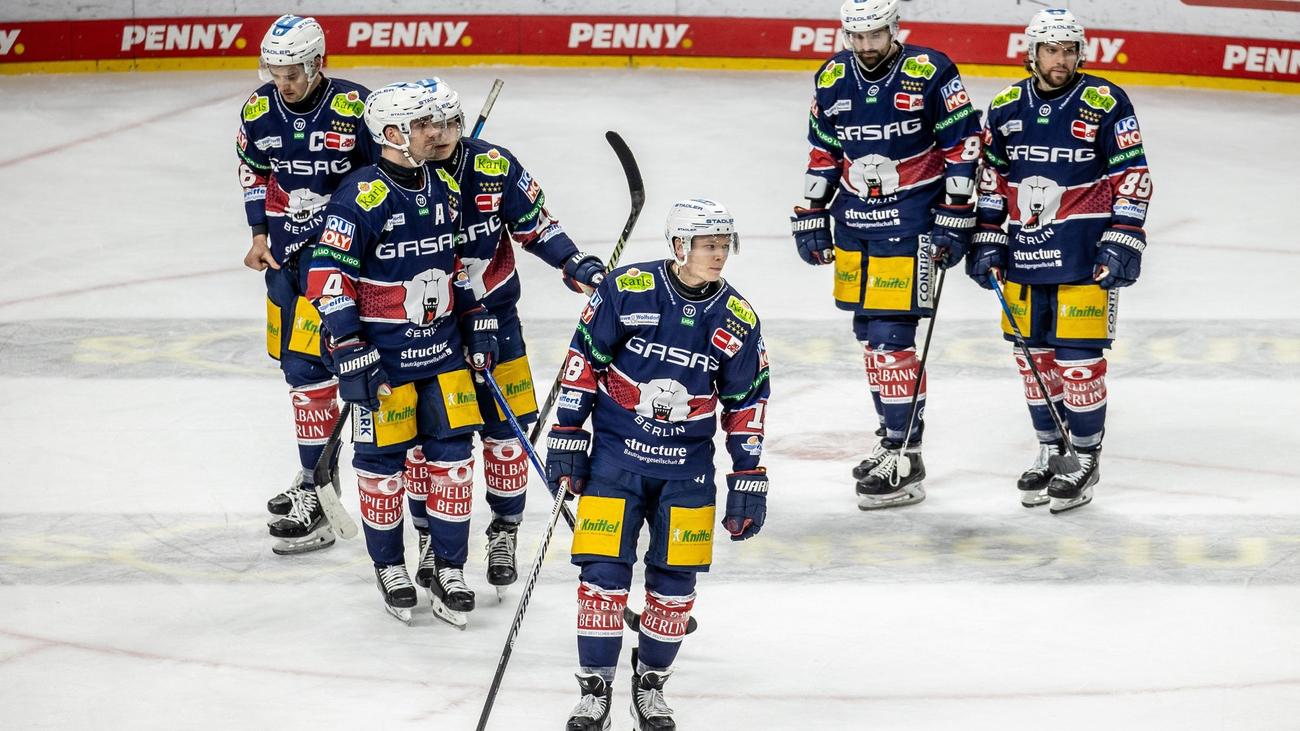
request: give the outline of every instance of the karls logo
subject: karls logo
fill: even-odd
[[[809,26],[793,26],[789,49],[792,53],[810,49],[817,53],[832,53],[844,49],[843,37],[838,26],[813,27]],[[906,43],[910,32],[906,29],[899,29],[897,40],[901,43]]]
[[[469,21],[451,22],[398,22],[384,21],[371,23],[365,22],[354,22],[349,25],[347,47],[353,48],[363,45],[373,48],[451,48],[457,45],[470,46],[473,40],[465,34]]]
[[[24,44],[16,43],[21,32],[21,28],[12,30],[0,30],[0,56],[8,55],[11,53],[15,55],[22,55],[25,50]]]
[[[243,26],[239,23],[229,24],[218,23],[214,24],[186,24],[128,25],[123,28],[121,51],[125,52],[138,48],[148,51],[177,50],[191,50],[243,48],[247,42],[237,36]]]
[[[1127,54],[1121,51],[1126,39],[1120,38],[1101,37],[1089,35],[1086,39],[1085,57],[1089,62],[1126,64],[1128,60]],[[1030,48],[1027,36],[1022,33],[1015,33],[1010,35],[1007,51],[1007,59],[1018,59],[1023,58]]]
[[[1226,45],[1223,64],[1223,70],[1234,70],[1239,68],[1249,72],[1300,75],[1300,48],[1285,48],[1257,46]]]
[[[595,23],[573,22],[570,27],[568,48],[588,47],[595,49],[662,49],[690,48],[693,44],[691,40],[684,37],[690,28],[689,24],[655,23]]]

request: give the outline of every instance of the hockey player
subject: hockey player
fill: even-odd
[[[301,263],[322,228],[325,208],[335,188],[348,173],[372,161],[374,149],[365,133],[358,137],[367,89],[351,82],[324,76],[325,37],[316,20],[286,14],[275,21],[261,43],[260,76],[265,83],[250,96],[243,108],[236,144],[247,219],[252,231],[252,243],[243,263],[251,269],[267,272],[267,352],[278,361],[291,392],[301,470],[290,489],[267,502],[270,513],[283,516],[269,523],[270,534],[283,540],[272,549],[279,553],[298,553],[327,547],[335,541],[318,505],[312,473],[338,417],[337,382],[321,360],[318,313],[305,298],[305,268]]]
[[[1079,71],[1085,60],[1084,28],[1067,9],[1039,10],[1025,30],[1030,44],[1025,62],[1031,76],[1005,89],[991,102],[985,125],[985,165],[980,185],[976,247],[968,263],[969,273],[980,285],[991,289],[990,272],[1005,280],[1005,294],[1049,393],[1041,393],[1021,352],[1015,352],[1040,449],[1039,459],[1021,476],[1018,486],[1026,508],[1050,502],[1053,514],[1089,503],[1098,477],[1107,401],[1105,349],[1113,342],[1119,288],[1133,284],[1140,274],[1142,253],[1146,245],[1144,227],[1152,186],[1137,119],[1127,95],[1114,83]],[[1048,458],[1065,450],[1064,438],[1069,438],[1078,453],[1081,470],[1053,475]],[[1057,408],[1070,434],[1058,433],[1050,409]],[[1002,325],[1005,338],[1014,339],[1005,316]]]
[[[405,454],[418,442],[431,475],[425,509],[451,526],[469,521],[473,470],[471,433],[482,425],[471,374],[462,355],[463,345],[475,370],[490,368],[496,359],[496,319],[480,305],[461,260],[457,197],[446,192],[448,183],[427,166],[443,124],[432,92],[420,84],[398,83],[377,90],[366,99],[365,122],[370,134],[383,147],[380,161],[345,178],[326,211],[325,228],[311,255],[307,280],[308,294],[322,315],[328,335],[328,355],[338,376],[340,397],[358,408],[353,423],[354,458],[367,546],[388,610],[407,622],[417,597],[405,565],[402,533]],[[435,616],[464,627],[466,613],[474,608],[474,595],[463,580],[464,542],[454,531],[439,532],[435,523],[428,549],[436,557],[430,588]]]
[[[649,548],[645,556],[645,608],[639,623],[638,647],[632,652],[632,713],[639,729],[676,728],[662,692],[691,617],[697,573],[710,568],[715,515],[714,438],[719,401],[731,465],[723,524],[734,541],[757,535],[765,520],[768,478],[760,465],[770,373],[757,316],[746,300],[720,276],[728,256],[738,245],[733,217],[716,201],[694,199],[677,202],[669,213],[665,232],[673,258],[615,269],[596,290],[580,319],[568,353],[555,425],[548,434],[547,475],[551,488],[580,494],[571,557],[580,570],[577,627],[581,698],[566,726],[571,731],[608,729],[613,679],[624,632],[624,617],[642,523],[649,525]],[[590,414],[591,433],[582,428]]]
[[[925,379],[918,380],[919,360],[914,346],[918,319],[932,313],[936,272],[933,265],[949,268],[964,257],[975,222],[972,197],[980,144],[976,116],[955,65],[944,54],[929,48],[907,45],[898,40],[899,0],[847,0],[840,10],[846,48],[822,65],[815,77],[815,92],[809,119],[810,158],[805,180],[806,205],[796,207],[791,223],[799,254],[810,265],[835,264],[834,296],[837,307],[853,312],[853,332],[863,347],[866,373],[879,427],[877,447],[853,470],[860,509],[865,510],[905,505],[923,500],[925,471],[920,452],[923,421],[920,417],[906,436],[914,392],[921,415],[925,404]],[[900,477],[899,459],[910,460],[908,474]]]
[[[558,270],[572,289],[595,287],[606,271],[601,259],[581,253],[545,206],[546,198],[538,182],[506,148],[465,135],[465,122],[458,92],[437,77],[420,81],[434,93],[441,123],[431,164],[436,164],[450,181],[451,193],[460,197],[461,226],[470,248],[483,252],[464,260],[482,303],[499,321],[500,364],[493,372],[521,426],[535,421],[538,409],[517,307],[521,292],[512,240]],[[499,589],[516,582],[516,534],[524,513],[528,468],[526,454],[483,383],[478,385],[478,398],[484,421],[481,456],[493,520],[487,528],[487,580]],[[416,446],[407,457],[407,487],[411,513],[423,546],[428,542],[428,523],[444,521],[439,515],[426,516],[423,501],[430,487],[427,459]],[[417,569],[416,582],[427,587],[432,572],[431,557]],[[442,531],[460,531],[468,543],[468,523],[443,524]]]

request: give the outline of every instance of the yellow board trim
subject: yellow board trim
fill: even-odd
[[[379,67],[424,67],[432,70],[449,67],[502,65],[532,67],[633,68],[663,68],[716,70],[813,72],[822,65],[825,60],[678,56],[610,56],[515,54],[472,54],[458,55],[414,54],[330,55],[329,66],[336,68]],[[0,75],[12,74],[257,69],[257,58],[242,57],[221,57],[120,59],[0,63]],[[1300,82],[1103,69],[1096,73],[1119,84],[1164,87],[1183,87],[1300,95]],[[1024,78],[1025,72],[1021,65],[959,64],[962,76],[985,78]]]

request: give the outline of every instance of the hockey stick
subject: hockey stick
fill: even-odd
[[[891,479],[891,485],[897,487],[901,479],[909,476],[911,469],[910,459],[904,459],[904,453],[910,439],[919,401],[919,390],[925,374],[925,370],[946,274],[946,269],[940,267],[935,290],[934,304],[926,334],[918,370],[913,386],[913,394],[911,398],[909,418],[902,442],[898,449],[896,467]],[[936,265],[932,251],[927,253],[931,258],[932,266]]]
[[[337,468],[331,469],[341,450],[341,436],[352,409],[352,404],[345,402],[313,472],[313,479],[319,504],[332,530],[344,539],[352,539],[358,534],[358,527],[345,510],[340,498],[341,490]]]
[[[645,203],[645,189],[636,159],[620,135],[612,131],[607,131],[605,137],[615,153],[623,169],[628,185],[631,201],[631,209],[623,228],[607,263],[608,270],[615,269]],[[528,440],[535,449],[543,428],[546,423],[559,395],[564,368],[563,363],[553,382],[547,398],[529,435]],[[562,508],[562,514],[571,529],[575,526],[574,517],[566,504]]]
[[[484,126],[504,83],[501,79],[495,79],[488,95],[485,100],[483,108],[477,118],[471,133],[469,137],[478,138]]]
[[[357,535],[358,529],[356,524],[347,513],[339,496],[341,489],[338,479],[338,471],[329,469],[331,464],[341,451],[341,442],[343,429],[352,411],[352,404],[346,402],[341,410],[335,426],[328,438],[321,456],[313,471],[313,481],[318,488],[322,485],[331,484],[336,490],[326,491],[317,490],[317,495],[323,512],[332,529],[343,538],[350,539]],[[475,123],[471,136],[476,139],[480,134],[503,86],[503,81],[496,78]]]
[[[1006,299],[996,273],[990,271],[988,275],[993,290],[997,295],[1004,313],[1012,328],[1013,332],[1046,403],[1048,411],[1058,432],[1062,435],[1067,451],[1065,455],[1050,455],[1049,460],[1049,467],[1055,475],[1075,472],[1081,469],[1077,451],[1070,438],[1069,432],[1052,402],[1047,388],[1034,360],[1024,337]]]
[[[491,685],[478,722],[477,731],[484,731],[514,646],[524,615],[540,573],[546,553],[564,503],[567,490],[562,488],[556,491],[547,527],[538,545],[537,553],[526,581]],[[534,467],[545,481],[545,471],[535,450],[525,437],[502,392],[490,371],[484,370],[482,375],[500,409],[521,443]]]

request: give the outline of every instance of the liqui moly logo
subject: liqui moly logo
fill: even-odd
[[[693,45],[690,39],[685,37],[690,28],[689,24],[681,23],[595,23],[575,22],[570,25],[568,48],[617,49],[666,49],[689,48]]]
[[[170,24],[126,25],[123,30],[120,50],[124,52],[135,50],[155,51],[174,50],[204,50],[237,48],[241,49],[248,44],[245,40],[238,37],[242,24],[211,23],[207,24]]]

